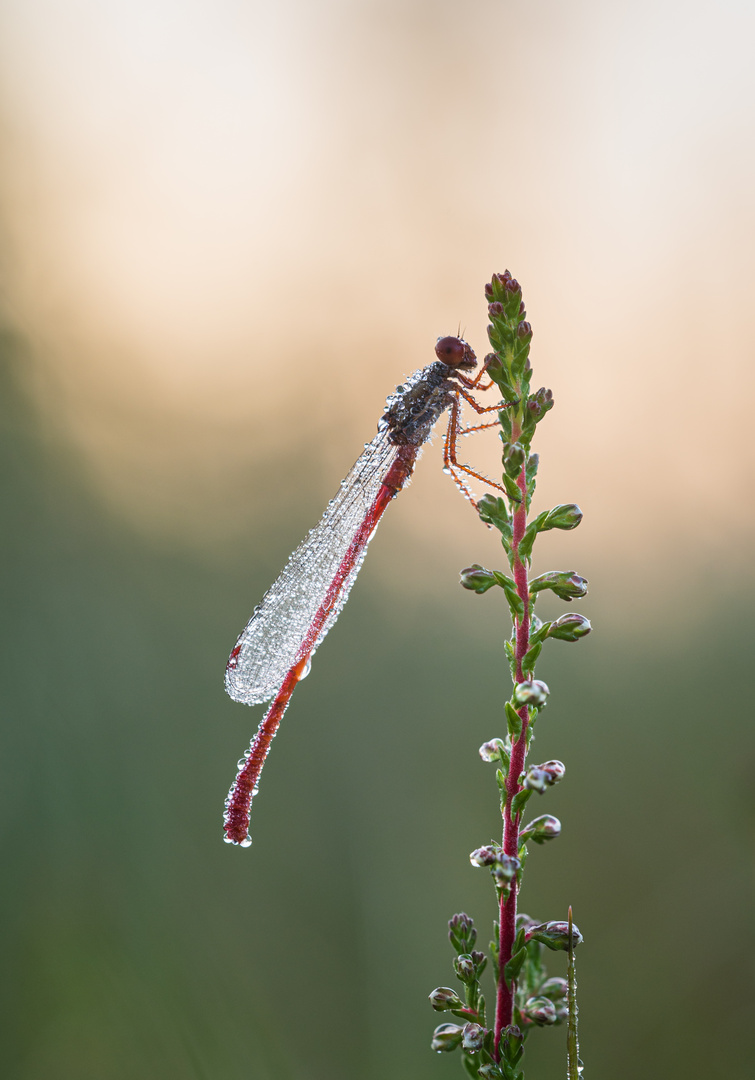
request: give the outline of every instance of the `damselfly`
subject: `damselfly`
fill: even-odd
[[[503,405],[481,406],[471,392],[489,390],[493,382],[481,385],[485,364],[473,380],[465,374],[476,366],[476,355],[461,337],[445,337],[437,340],[436,361],[414,373],[388,398],[375,438],[369,443],[343,481],[321,519],[291,556],[283,571],[261,601],[237,641],[226,666],[225,687],[232,699],[251,706],[273,700],[240,764],[225,805],[224,828],[226,842],[246,847],[252,843],[247,831],[251,804],[266,756],[297,683],[308,674],[312,656],[339,615],[363,561],[368,544],[387,506],[410,479],[417,459],[437,420],[447,410],[451,410],[444,445],[444,465],[464,494],[475,503],[462,474],[499,487],[457,459],[457,437],[494,425],[497,421],[461,428],[461,399],[466,400],[479,415],[498,410]]]

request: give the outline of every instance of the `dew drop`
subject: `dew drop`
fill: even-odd
[[[307,658],[307,661],[299,677],[299,682],[308,676],[311,670],[312,665],[312,661],[311,656]]]
[[[252,845],[252,841],[251,837],[248,833],[245,838],[240,842],[239,846],[243,848],[247,848]]]
[[[224,834],[223,837],[223,841],[227,844],[233,844],[234,842],[231,838]]]

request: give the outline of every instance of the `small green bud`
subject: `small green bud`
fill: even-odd
[[[541,680],[529,680],[517,684],[514,688],[513,697],[516,705],[521,706],[525,705],[539,708],[543,708],[547,702],[550,691],[546,683]]]
[[[565,978],[559,977],[552,977],[545,981],[539,989],[539,994],[544,996],[555,1002],[557,1002],[565,998],[568,993],[568,982]]]
[[[528,928],[525,933],[525,939],[537,941],[554,951],[569,950],[569,924],[564,921],[550,921],[546,923],[537,924]],[[572,944],[575,947],[583,942],[583,937],[576,926],[572,924]]]
[[[580,523],[583,517],[583,513],[577,504],[559,504],[547,513],[544,521],[539,527],[539,531],[548,531],[552,529],[571,530],[577,527]]]
[[[477,564],[472,565],[460,571],[460,583],[462,587],[468,590],[473,591],[479,594],[483,594],[498,583],[492,572]]]
[[[444,1024],[439,1026],[435,1029],[431,1043],[431,1049],[439,1052],[452,1051],[460,1045],[462,1038],[462,1027],[452,1024]]]
[[[561,831],[561,823],[557,818],[551,815],[543,815],[530,821],[521,831],[520,836],[520,843],[525,843],[531,841],[541,844],[560,835]]]
[[[479,749],[479,755],[484,762],[488,762],[499,761],[501,756],[501,751],[505,749],[505,744],[503,740],[499,738],[495,738],[483,744]]]
[[[548,630],[547,637],[571,642],[576,641],[590,633],[592,628],[588,619],[577,613],[567,613],[551,624]]]
[[[460,953],[466,953],[472,949],[476,941],[477,933],[472,920],[466,913],[458,913],[449,920],[449,939],[453,947]]]
[[[528,399],[526,407],[531,417],[535,424],[554,406],[553,396],[551,390],[542,387],[532,395]]]
[[[485,285],[485,296],[489,301],[494,300],[503,301],[506,297],[506,285],[512,280],[510,272],[507,270],[502,274],[493,274],[490,284]]]
[[[477,932],[474,928],[474,923],[470,917],[461,912],[448,920],[448,939],[458,953],[469,953],[477,939]]]
[[[555,1024],[557,1020],[556,1008],[551,1000],[543,996],[529,997],[522,1009],[522,1014],[528,1018],[533,1022],[540,1026],[549,1026]]]
[[[476,966],[471,954],[461,954],[454,959],[454,968],[459,979],[465,983],[470,983],[475,981],[476,977]]]
[[[501,359],[497,353],[490,353],[485,356],[483,363],[484,363],[485,371],[493,378],[503,370],[503,365]]]
[[[453,989],[446,987],[437,987],[429,996],[429,1000],[433,1009],[437,1011],[445,1011],[455,1009],[463,1008],[464,1006],[462,1001]]]
[[[478,1076],[486,1080],[503,1080],[505,1074],[501,1070],[498,1066],[492,1063],[489,1063],[482,1066],[478,1069]]]
[[[543,574],[529,582],[530,595],[533,595],[539,591],[549,589],[562,600],[568,601],[586,596],[588,581],[573,571],[565,572],[552,571]]]
[[[480,951],[473,951],[470,955],[474,963],[476,975],[479,978],[487,965],[487,957]]]
[[[477,505],[479,515],[481,520],[486,523],[494,526],[505,535],[511,534],[511,519],[504,499],[496,497],[490,494],[486,494],[479,501]]]
[[[517,477],[520,473],[524,464],[527,455],[525,447],[519,442],[505,444],[502,459],[503,465],[506,472],[510,477]]]
[[[469,1022],[463,1027],[462,1042],[462,1049],[470,1053],[478,1053],[482,1048],[484,1043],[485,1031],[479,1024]]]
[[[524,1035],[518,1026],[514,1025],[510,1025],[502,1030],[500,1038],[500,1043],[501,1055],[503,1060],[512,1064],[516,1064],[521,1057],[523,1051]]]

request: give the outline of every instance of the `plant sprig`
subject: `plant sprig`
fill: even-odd
[[[479,750],[483,761],[495,763],[503,825],[502,842],[485,845],[470,853],[471,864],[489,868],[497,894],[498,916],[490,951],[495,982],[495,1014],[490,1028],[480,978],[488,962],[484,954],[474,950],[477,934],[470,916],[457,913],[449,923],[449,937],[455,952],[454,970],[464,989],[463,998],[449,987],[439,987],[429,997],[434,1010],[449,1012],[464,1024],[441,1024],[435,1031],[431,1047],[439,1052],[461,1049],[463,1068],[470,1077],[522,1080],[521,1059],[531,1029],[569,1022],[570,1067],[576,1051],[576,1004],[574,1000],[573,949],[583,938],[570,921],[538,922],[516,910],[529,844],[544,844],[560,835],[561,823],[548,813],[521,824],[525,808],[533,793],[541,794],[564,778],[565,766],[554,760],[528,767],[526,761],[535,725],[549,698],[549,687],[535,676],[536,663],[547,640],[577,641],[591,631],[587,618],[572,611],[552,621],[542,621],[534,614],[538,598],[546,591],[567,602],[586,596],[587,580],[573,571],[549,571],[531,579],[529,575],[535,541],[542,531],[576,529],[583,515],[576,503],[561,504],[528,519],[540,459],[530,449],[537,427],[554,405],[550,389],[531,390],[530,346],[532,335],[518,282],[507,272],[494,276],[485,289],[490,321],[488,333],[493,350],[485,359],[485,369],[509,405],[498,413],[502,446],[501,495],[485,495],[477,505],[481,521],[499,532],[508,561],[508,573],[473,564],[461,572],[461,586],[480,595],[499,587],[503,592],[512,622],[512,635],[504,644],[513,682],[512,697],[504,704],[506,735],[486,742]],[[543,959],[545,949],[570,952],[569,979],[548,976]]]

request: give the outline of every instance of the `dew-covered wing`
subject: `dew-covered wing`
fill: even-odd
[[[369,444],[347,475],[335,497],[330,501],[322,518],[293,553],[281,574],[265,595],[238,640],[229,660],[225,678],[226,690],[234,700],[251,705],[263,703],[274,697],[297,658],[297,652],[318,611],[355,535],[379,491],[382,481],[398,450],[384,429]],[[345,581],[339,597],[329,612],[315,647],[319,644],[338,617],[362,562],[360,557]]]

